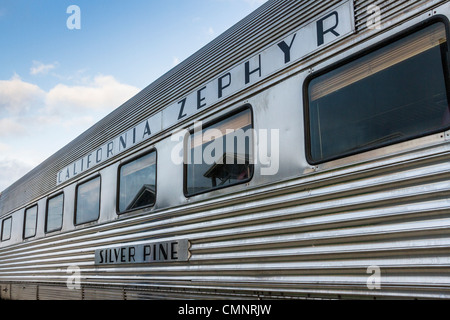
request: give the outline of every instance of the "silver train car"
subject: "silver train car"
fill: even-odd
[[[347,0],[295,1],[271,0],[136,95],[0,194],[0,291],[2,299],[291,299],[450,298],[450,186],[449,37],[450,2],[439,0]]]

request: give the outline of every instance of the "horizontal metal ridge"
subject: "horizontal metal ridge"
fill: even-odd
[[[381,13],[381,23],[388,21],[407,11],[411,11],[415,8],[419,6],[424,6],[428,2],[432,4],[433,0],[395,0],[383,1],[371,0],[365,1],[355,0],[355,12],[356,28],[359,33],[367,28],[367,21],[369,17],[374,13],[366,11],[370,5],[375,5],[380,9]]]
[[[400,215],[411,210],[416,213],[424,209],[429,211],[436,210],[445,210],[447,203],[444,199],[432,202],[429,195],[450,193],[450,186],[447,181],[430,183],[396,189],[394,193],[390,190],[367,193],[367,189],[361,189],[358,194],[344,197],[346,190],[351,190],[356,193],[359,186],[371,185],[367,181],[341,186],[341,189],[333,190],[336,186],[322,188],[317,191],[307,191],[274,197],[271,202],[256,201],[239,205],[232,205],[231,209],[235,212],[232,217],[218,218],[208,212],[194,215],[185,215],[164,220],[160,220],[113,229],[109,228],[99,233],[100,228],[62,239],[35,245],[31,243],[16,249],[14,247],[7,250],[10,258],[25,251],[28,255],[35,250],[45,252],[77,247],[79,242],[85,241],[89,243],[98,245],[109,243],[113,244],[117,241],[130,241],[144,237],[157,237],[168,236],[176,234],[180,237],[184,234],[191,233],[190,238],[223,237],[230,233],[239,234],[240,230],[246,234],[260,233],[283,227],[291,229],[308,226],[307,221],[312,225],[331,225],[339,223],[340,226],[358,224],[362,220],[388,218],[392,218],[394,213]],[[353,213],[357,208],[365,207],[364,203],[369,203],[373,208],[378,203],[387,203],[391,198],[399,202],[403,199],[407,204],[384,210],[382,205],[378,205],[377,210],[369,210],[369,215]],[[214,210],[215,214],[227,215],[229,209],[225,206],[221,211]],[[276,203],[284,203],[284,208],[266,210],[277,205]],[[427,199],[426,206],[421,206],[420,199]],[[384,185],[388,187],[391,182],[387,176]],[[199,217],[203,217],[205,221],[195,222]],[[345,213],[345,210],[352,210],[352,213]],[[414,202],[415,207],[407,205]],[[319,199],[325,195],[327,199]],[[306,200],[302,205],[302,197]],[[293,215],[298,218],[292,220]],[[317,217],[318,213],[324,215]],[[48,248],[50,244],[54,249]],[[197,234],[191,234],[195,230]],[[424,179],[420,174],[419,178]],[[2,253],[4,249],[0,253],[0,258]],[[257,207],[258,211],[254,212]]]
[[[100,227],[90,232],[82,232],[69,238],[50,242],[44,242],[34,245],[30,242],[27,246],[0,250],[0,267],[4,263],[18,263],[46,256],[58,260],[58,256],[70,259],[84,252],[92,254],[93,249],[104,246],[112,246],[116,243],[131,241],[136,242],[148,241],[142,239],[181,239],[187,235],[192,242],[192,251],[239,247],[263,245],[265,241],[273,246],[294,243],[330,240],[337,241],[357,237],[370,239],[374,236],[381,235],[396,239],[400,235],[420,236],[420,234],[446,232],[450,225],[450,219],[436,217],[447,211],[450,203],[441,196],[450,193],[450,186],[447,181],[419,184],[396,189],[394,193],[390,190],[384,190],[380,186],[388,187],[396,180],[386,175],[384,181],[377,178],[369,178],[365,181],[357,181],[349,185],[334,185],[322,187],[314,190],[276,196],[269,202],[258,201],[231,206],[234,212],[232,217],[215,218],[215,214],[225,215],[229,212],[227,206],[220,210],[170,218],[170,219],[123,226],[119,229],[107,229],[102,232]],[[448,170],[447,165],[428,165],[428,172],[423,168],[417,171],[405,170],[411,176],[412,182],[422,179],[427,180],[427,175],[440,175],[443,169]],[[401,221],[406,218],[415,219],[429,214],[427,221]],[[405,198],[403,204],[389,205],[390,199],[397,203]],[[266,208],[279,207],[276,203],[284,203],[282,208],[266,210]],[[346,194],[346,190],[353,190],[354,195]],[[221,240],[231,238],[241,240]],[[370,226],[359,226],[362,224],[370,224]],[[201,216],[204,221],[198,221]],[[89,254],[82,257],[89,258]]]
[[[287,218],[302,212],[312,214],[315,210],[322,214],[331,212],[340,205],[340,211],[350,207],[354,210],[369,200],[372,206],[377,202],[383,203],[395,198],[398,203],[403,197],[406,201],[415,202],[428,196],[427,192],[435,195],[446,194],[449,187],[445,180],[450,168],[447,162],[438,164],[432,163],[416,169],[405,167],[397,173],[389,172],[377,178],[375,170],[369,178],[359,179],[354,178],[360,174],[346,175],[344,170],[338,184],[337,171],[328,174],[335,178],[331,184],[326,182],[328,173],[317,174],[313,176],[299,179],[291,184],[296,188],[289,191],[289,187],[283,183],[270,189],[271,197],[270,202],[266,199],[269,194],[265,193],[261,199],[257,195],[266,188],[257,189],[250,194],[228,197],[227,201],[219,201],[210,209],[201,204],[194,204],[181,208],[175,208],[168,214],[165,210],[161,219],[153,220],[158,216],[146,217],[139,217],[123,221],[119,220],[108,225],[100,225],[87,230],[78,230],[69,235],[60,235],[17,245],[8,249],[0,249],[0,254],[5,250],[9,252],[29,250],[35,247],[46,247],[48,242],[54,245],[66,242],[74,243],[75,239],[89,239],[93,242],[97,238],[113,235],[121,236],[127,233],[136,233],[145,223],[145,228],[158,228],[166,227],[167,232],[182,231],[177,225],[190,225],[189,229],[199,229],[209,228],[239,223],[253,223],[258,219],[262,221],[274,221]],[[231,204],[234,212],[231,217],[226,207],[227,202]],[[239,201],[239,197],[252,198],[243,202]],[[296,205],[295,209],[283,209],[289,206]],[[390,186],[395,184],[398,189],[393,191]],[[399,183],[398,176],[403,176],[403,182]],[[325,180],[313,178],[324,175]],[[394,165],[390,171],[398,171]],[[187,214],[191,211],[200,213]],[[153,221],[147,225],[146,220]],[[377,169],[384,171],[386,167]],[[165,214],[169,218],[162,218]],[[282,189],[283,193],[277,195]]]
[[[318,4],[313,1],[290,1],[270,0],[254,12],[164,75],[85,132],[3,192],[0,196],[0,216],[5,214],[55,188],[57,172],[79,157],[93,150],[115,136],[136,124],[197,88],[201,84],[265,47],[273,41],[288,33],[314,16],[340,1],[324,1]]]

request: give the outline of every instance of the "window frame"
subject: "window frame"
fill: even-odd
[[[116,199],[116,214],[120,216],[133,212],[147,209],[152,208],[156,205],[156,201],[158,192],[157,193],[158,170],[158,154],[157,149],[154,147],[150,149],[129,159],[119,165],[117,171]],[[130,210],[120,211],[120,183],[121,177],[120,172],[122,167],[153,153],[154,151],[156,159],[155,166],[156,167],[155,174],[155,201],[152,205],[148,205],[133,209]]]
[[[248,183],[253,179],[255,170],[253,163],[253,170],[251,170],[250,176],[246,179],[233,184],[211,188],[207,190],[193,193],[188,193],[187,186],[187,179],[188,169],[187,158],[188,147],[189,138],[194,134],[194,129],[189,130],[189,135],[186,136],[184,140],[183,151],[183,193],[186,198],[190,198],[195,196],[220,190]],[[206,130],[214,125],[242,112],[248,110],[250,111],[251,123],[251,129],[255,130],[254,129],[254,114],[252,105],[248,103],[229,111],[222,115],[210,120],[206,122],[202,125],[202,130]],[[254,150],[254,144],[250,147],[253,148],[252,153]]]
[[[24,210],[24,214],[23,231],[23,240],[31,239],[32,238],[36,237],[37,233],[37,227],[39,210],[39,206],[37,203],[33,205],[28,207]],[[26,230],[27,214],[28,210],[35,208],[36,208],[36,220],[35,224],[34,233],[33,235],[27,237],[26,234]]]
[[[74,226],[77,226],[84,225],[97,222],[100,218],[101,210],[101,204],[102,196],[101,198],[102,186],[102,178],[100,174],[97,174],[97,175],[77,183],[75,190],[74,209],[73,222]],[[79,187],[83,185],[97,179],[99,179],[100,183],[99,188],[99,200],[98,213],[98,217],[94,220],[92,220],[84,222],[76,223],[77,217],[78,197],[78,193]]]
[[[65,194],[63,190],[62,192],[60,192],[47,198],[46,205],[45,221],[44,232],[47,234],[55,232],[61,231],[63,226],[64,216]],[[48,224],[49,202],[54,199],[62,195],[63,196],[62,205],[62,219],[61,226],[57,229],[49,231],[48,228]]]
[[[2,220],[1,229],[1,236],[0,240],[1,242],[8,241],[11,239],[12,231],[12,216],[5,218]],[[5,239],[3,239],[4,233],[4,225],[7,220],[11,220],[10,228],[9,233],[9,238]]]
[[[384,39],[377,43],[348,56],[307,76],[303,84],[303,105],[305,144],[305,154],[307,162],[312,165],[317,165],[349,157],[385,147],[395,145],[406,141],[410,141],[441,132],[444,132],[450,129],[450,125],[437,130],[429,130],[420,134],[408,137],[392,142],[387,142],[383,143],[363,149],[353,151],[316,161],[312,157],[311,151],[312,147],[311,143],[309,105],[309,86],[312,80],[335,70],[370,54],[415,33],[420,31],[436,23],[442,23],[445,29],[447,40],[447,51],[445,55],[441,53],[442,63],[444,67],[444,79],[447,92],[447,99],[450,105],[450,32],[449,21],[447,17],[442,15],[438,15],[421,22]]]

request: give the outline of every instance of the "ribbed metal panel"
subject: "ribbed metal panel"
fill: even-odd
[[[30,285],[12,284],[11,287],[11,299],[14,300],[37,300],[37,294],[38,286],[36,285]]]
[[[432,3],[436,1],[430,0],[364,0],[354,0],[355,18],[355,25],[358,32],[360,32],[367,29],[367,24],[368,18],[372,15],[373,11],[368,12],[368,8],[372,5],[378,6],[381,12],[381,21],[383,22],[391,20],[408,11],[412,11],[418,7],[423,6],[428,3]]]
[[[11,283],[11,299],[57,299],[61,295],[75,299],[165,299],[192,298],[237,299],[252,298],[365,298],[384,297],[407,298],[450,298],[450,278],[447,273],[450,260],[450,162],[450,146],[442,134],[441,139],[419,149],[352,164],[334,163],[330,170],[325,167],[286,180],[248,187],[244,193],[231,193],[200,201],[155,211],[150,215],[130,217],[63,234],[58,234],[0,249],[0,278],[3,283]],[[311,1],[269,1],[261,9],[149,87],[61,151],[2,195],[11,197],[30,188],[16,203],[2,200],[4,213],[20,203],[37,196],[37,189],[43,192],[54,187],[56,172],[84,152],[90,151],[108,139],[95,133],[105,129],[109,137],[165,106],[175,96],[159,89],[170,83],[179,90],[181,96],[216,73],[284,34],[336,2],[324,1],[318,5]],[[95,250],[106,246],[153,241],[168,241],[189,239],[191,256],[188,262],[98,266],[94,264]],[[74,265],[80,267],[82,289],[70,291],[66,286],[68,268]],[[208,63],[212,70],[202,69],[201,60],[210,55],[218,57],[219,42],[225,47],[221,54],[229,54],[221,66]],[[386,1],[385,12],[391,12],[390,17],[415,5],[416,1]],[[381,270],[381,289],[371,290],[367,285],[370,275],[367,269],[373,265]],[[363,30],[364,8],[373,1],[355,1],[359,30]],[[189,83],[187,76],[189,67],[198,72]],[[187,78],[176,85],[175,75]],[[247,27],[260,31],[248,35]],[[50,161],[55,161],[56,167],[50,166]],[[226,40],[234,45],[227,47]]]
[[[125,296],[124,295],[124,290],[120,288],[115,290],[110,288],[104,288],[88,287],[83,290],[85,300],[124,300]]]
[[[116,136],[130,128],[184,96],[215,76],[259,51],[284,35],[289,33],[340,2],[339,0],[315,1],[294,1],[270,0],[253,13],[234,26],[153,83],[114,111],[3,192],[0,196],[0,217],[52,190],[56,187],[56,178],[57,172],[82,156],[94,150],[106,142],[112,137]],[[380,7],[383,21],[395,18],[406,11],[410,11],[428,2],[433,4],[434,0],[391,0],[387,1],[365,0],[354,0],[356,27],[358,32],[365,30],[368,15],[367,10],[368,6],[374,4]]]
[[[83,155],[99,147],[113,137],[118,135],[191,92],[207,81],[259,51],[276,40],[294,30],[341,1],[340,0],[312,1],[296,1],[270,0],[244,19],[157,80],[103,119],[3,192],[0,196],[0,217],[50,191],[56,187],[56,178],[58,171],[65,167]]]
[[[257,10],[244,19],[164,75],[114,111],[55,154],[3,192],[0,196],[0,216],[4,215],[50,191],[56,187],[56,178],[57,172],[85,154],[94,150],[103,144],[109,139],[123,132],[191,92],[204,83],[252,55],[278,39],[326,11],[341,1],[337,0],[311,1],[297,1],[269,0]],[[428,3],[433,4],[435,0],[391,0],[387,1],[365,0],[354,0],[356,27],[357,33],[367,29],[366,24],[368,15],[367,10],[368,6],[374,4],[380,7],[383,21],[395,18],[404,13],[415,9]]]
[[[332,298],[347,297],[450,298],[450,279],[447,272],[450,261],[450,200],[450,165],[448,161],[450,150],[446,145],[419,153],[395,158],[383,163],[374,162],[345,169],[316,173],[268,187],[259,188],[243,195],[226,196],[216,201],[208,201],[162,212],[151,217],[143,216],[40,240],[28,245],[23,244],[0,250],[0,276],[1,280],[56,282],[64,284],[67,277],[66,268],[72,265],[80,266],[85,298],[120,298],[124,293],[123,289],[89,287],[102,284],[143,288],[141,292],[131,291],[129,298],[158,298],[184,296],[201,297],[214,293],[214,298],[237,297],[307,297]],[[186,263],[94,267],[94,249],[107,245],[156,239],[162,241],[187,238],[191,243],[192,258]],[[381,290],[368,290],[368,266],[378,266],[381,271]]]
[[[82,290],[74,290],[67,288],[67,286],[44,285],[39,285],[38,296],[38,300],[82,300]]]

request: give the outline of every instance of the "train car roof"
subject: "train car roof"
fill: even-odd
[[[210,79],[254,54],[275,41],[326,11],[342,1],[295,1],[269,0],[249,15],[145,88],[76,138],[5,190],[0,195],[0,216],[10,213],[32,201],[37,200],[57,187],[56,178],[58,172],[81,156],[99,147],[110,139],[132,127],[186,95]]]

